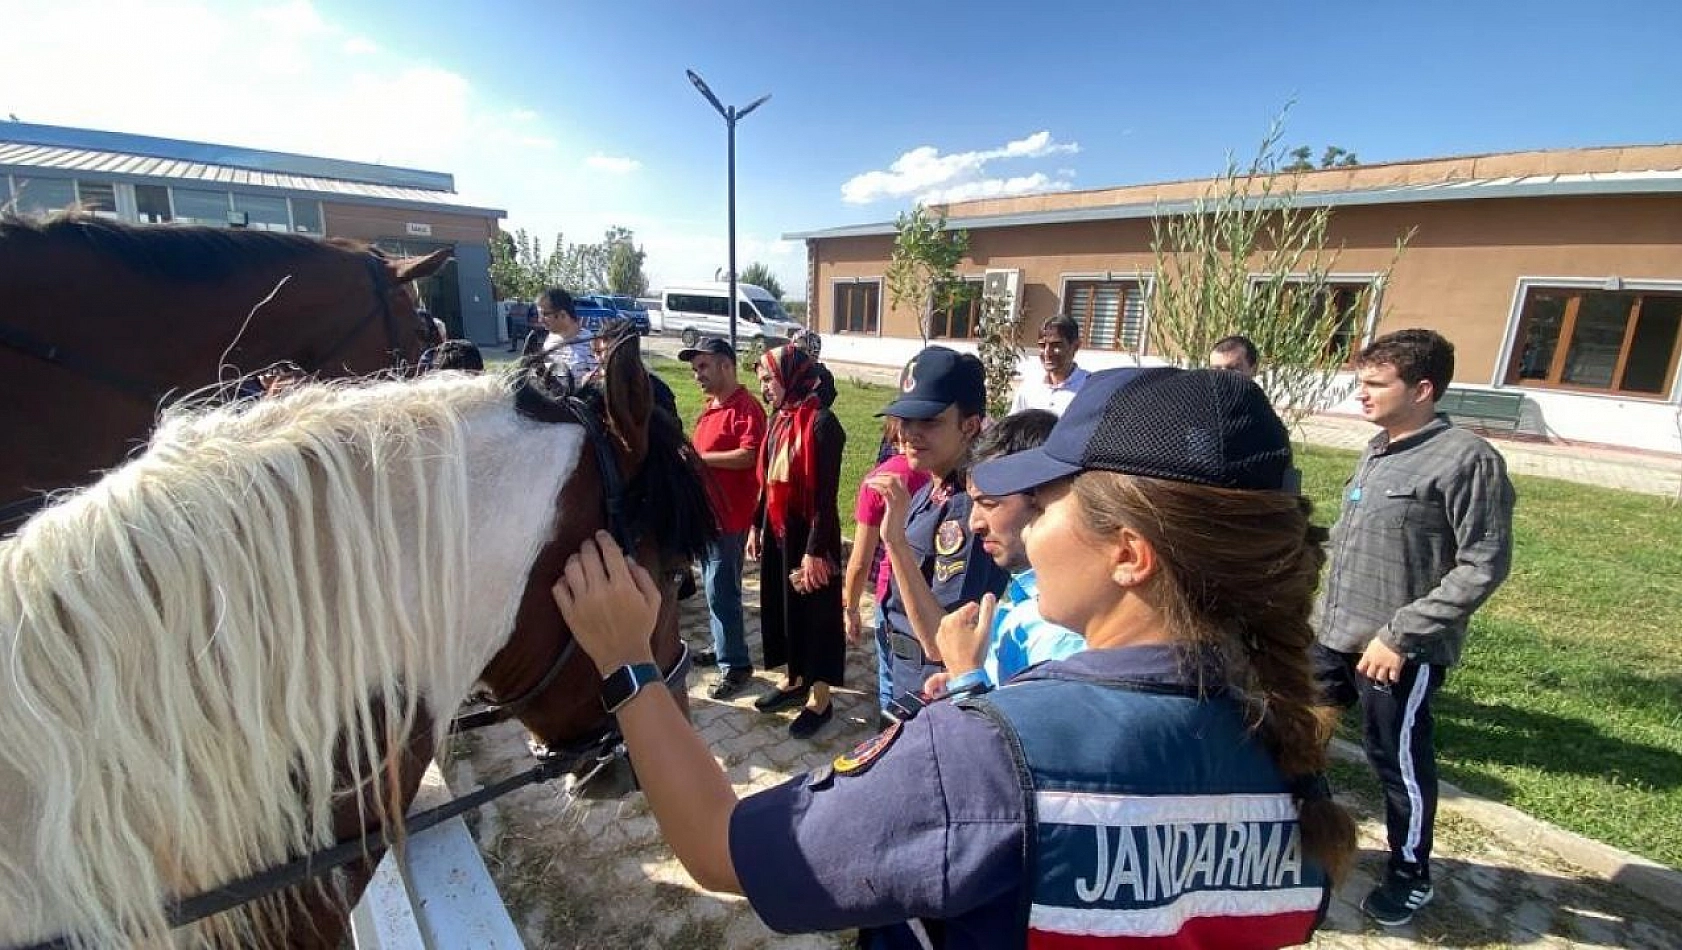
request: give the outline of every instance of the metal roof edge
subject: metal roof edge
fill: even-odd
[[[440,211],[506,219],[507,210],[473,205],[297,188],[280,187],[268,185],[101,171],[97,173],[99,179],[125,183],[162,184],[172,187],[224,189],[235,193],[261,193],[353,204]],[[23,177],[73,179],[78,177],[77,169],[0,163],[0,176],[11,174]],[[84,171],[80,177],[89,177]]]
[[[310,176],[380,185],[449,192],[454,190],[454,176],[450,173],[342,159],[121,132],[19,122],[0,122],[0,141],[41,146],[96,151],[239,168],[252,171]]]
[[[1682,171],[1658,173],[1597,173],[1637,177],[1549,176],[1436,182],[1339,192],[1299,192],[1293,196],[1298,207],[1354,207],[1373,205],[1516,198],[1602,196],[1645,194],[1682,194]],[[1193,212],[1207,199],[1182,199],[1163,203],[1137,203],[1051,210],[948,219],[949,228],[975,229],[1133,219]],[[895,234],[893,222],[881,222],[783,234],[782,240],[832,239]],[[1283,204],[1281,198],[1248,198],[1247,207]]]

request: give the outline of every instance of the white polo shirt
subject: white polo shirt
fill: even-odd
[[[1044,409],[1061,416],[1091,373],[1076,365],[1062,383],[1052,384],[1047,376],[1042,375],[1033,379],[1025,379],[1013,398],[1010,411],[1014,413],[1028,409]]]

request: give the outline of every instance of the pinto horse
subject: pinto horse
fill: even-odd
[[[94,217],[68,216],[42,222],[0,218],[0,445],[0,532],[39,506],[42,492],[84,484],[125,457],[151,431],[160,403],[288,360],[323,377],[362,375],[414,363],[435,331],[419,319],[406,283],[432,273],[447,260],[447,250],[416,259],[386,260],[362,245],[272,232],[172,226],[132,226]]]
[[[562,747],[604,726],[597,671],[573,642],[548,592],[564,561],[594,530],[612,524],[663,585],[664,604],[653,635],[657,660],[668,668],[681,658],[673,567],[701,551],[716,533],[701,467],[676,421],[653,405],[634,339],[611,351],[601,384],[574,392],[536,365],[497,378],[442,373],[411,381],[317,383],[245,405],[169,409],[144,452],[87,488],[59,498],[0,545],[0,948],[38,944],[334,947],[372,866],[367,863],[171,932],[168,907],[340,841],[401,843],[401,817],[450,715],[476,682],[498,700],[518,698],[517,716],[543,742]]]

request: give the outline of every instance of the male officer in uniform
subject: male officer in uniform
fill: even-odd
[[[880,414],[899,418],[905,455],[912,468],[929,473],[932,481],[912,497],[897,476],[887,475],[868,479],[866,485],[881,494],[887,506],[880,533],[893,571],[883,608],[893,657],[893,690],[896,695],[920,691],[928,678],[943,669],[935,639],[942,616],[966,604],[979,602],[986,593],[1002,594],[1010,576],[996,564],[969,528],[972,500],[966,490],[966,469],[970,447],[982,430],[986,401],[985,375],[979,359],[938,345],[925,348],[907,365],[901,379],[901,395]]]

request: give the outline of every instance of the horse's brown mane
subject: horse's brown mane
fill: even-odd
[[[369,253],[367,245],[338,239],[328,241],[301,235],[266,231],[179,225],[134,225],[84,214],[70,213],[39,220],[8,215],[0,216],[0,252],[8,245],[23,246],[33,242],[90,248],[144,274],[179,280],[210,281],[226,279],[263,263],[282,263],[316,255],[335,255]]]
[[[628,486],[628,508],[637,527],[662,541],[662,547],[670,554],[684,554],[696,559],[704,557],[709,544],[716,539],[719,530],[709,493],[710,477],[684,432],[680,421],[658,405],[652,409],[649,425],[649,451],[638,476]],[[549,372],[547,362],[538,356],[524,358],[515,385],[516,409],[521,415],[544,422],[577,422],[569,397],[582,401],[585,410],[605,419],[601,387],[593,384],[580,384]]]

